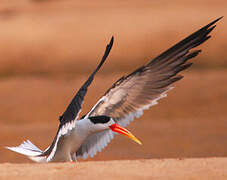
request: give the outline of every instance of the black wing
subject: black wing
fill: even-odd
[[[80,109],[81,111],[81,106],[83,102],[85,96],[87,92],[87,90],[89,86],[93,80],[95,75],[105,61],[108,56],[113,44],[114,38],[112,37],[110,42],[107,46],[103,57],[101,61],[97,67],[93,72],[88,79],[82,86],[74,97],[71,102],[68,106],[66,110],[60,118],[59,118],[61,125],[63,125],[68,122],[69,122],[77,118],[77,114],[78,116]]]
[[[52,143],[40,156],[48,156],[47,162],[48,161],[50,161],[54,156],[56,152],[59,140],[59,138],[61,142],[63,140],[61,139],[63,136],[64,135],[73,128],[75,123],[73,122],[76,120],[79,113],[80,112],[82,103],[83,103],[84,97],[86,94],[87,90],[89,86],[93,80],[96,73],[100,68],[105,61],[111,49],[113,44],[114,38],[112,37],[110,42],[107,46],[103,57],[101,61],[97,67],[93,72],[88,79],[82,86],[74,97],[71,102],[68,106],[66,110],[63,114],[59,119],[60,120],[60,124],[56,135]]]

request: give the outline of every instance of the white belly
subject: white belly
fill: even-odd
[[[80,148],[81,145],[85,140],[88,136],[88,134],[81,133],[81,131],[76,128],[75,128],[69,133],[59,138],[55,154],[51,161],[54,162],[61,162],[72,161],[76,161],[76,157],[75,155],[76,151]]]

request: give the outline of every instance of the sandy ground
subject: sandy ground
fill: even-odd
[[[17,180],[32,179],[78,179],[82,180],[85,179],[95,179],[93,180],[103,179],[114,180],[119,179],[124,180],[128,179],[133,180],[138,179],[161,180],[199,180],[223,180],[227,179],[227,172],[226,168],[227,164],[227,158],[208,158],[206,159],[185,159],[181,160],[177,159],[148,160],[143,160],[107,161],[75,163],[71,163],[45,164],[11,164],[5,163],[0,165],[1,172],[0,175],[0,179],[19,179]]]

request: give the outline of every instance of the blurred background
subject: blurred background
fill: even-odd
[[[221,16],[226,16],[218,23],[216,28],[212,33],[212,38],[200,47],[203,51],[197,58],[193,60],[194,64],[188,71],[180,73],[186,77],[176,84],[176,88],[168,94],[167,98],[160,100],[158,105],[145,112],[144,116],[132,123],[128,128],[144,143],[142,147],[122,136],[117,136],[105,150],[98,154],[92,160],[134,159],[143,158],[173,158],[198,157],[227,156],[227,34],[227,0],[212,1],[194,0],[187,1],[147,0],[108,0],[93,1],[85,0],[81,1],[75,0],[0,0],[0,128],[0,162],[10,162],[19,163],[31,161],[19,154],[4,149],[5,146],[17,146],[24,140],[29,139],[36,145],[44,149],[51,143],[56,133],[59,121],[58,117],[62,114],[75,93],[98,63],[112,34],[115,38],[114,46],[107,61],[96,77],[86,96],[82,114],[86,113],[117,79],[149,61],[160,53],[208,23]]]

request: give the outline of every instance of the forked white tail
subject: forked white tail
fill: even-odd
[[[24,141],[21,145],[14,147],[5,147],[8,149],[15,152],[28,156],[28,158],[36,162],[46,162],[46,157],[44,156],[38,156],[40,155],[44,152],[41,150],[33,144],[28,140],[26,141]]]

